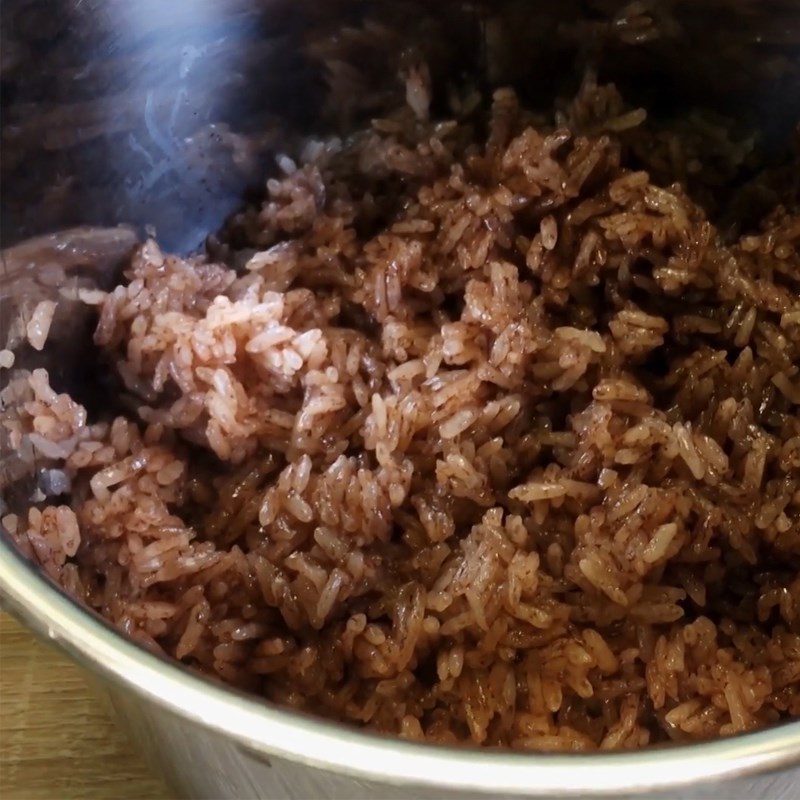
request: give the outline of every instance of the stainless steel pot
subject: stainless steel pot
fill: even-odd
[[[2,6],[2,245],[75,224],[153,226],[168,248],[190,251],[236,207],[285,136],[352,124],[392,89],[395,70],[408,46],[423,49],[435,73],[468,75],[478,82],[515,83],[533,99],[551,96],[573,73],[562,65],[588,58],[599,59],[600,70],[650,105],[677,106],[703,99],[727,114],[758,120],[764,146],[783,140],[800,115],[800,8],[791,0],[754,3],[738,0],[634,4],[639,17],[666,15],[658,37],[625,22],[616,0],[525,3],[442,2],[431,8],[415,0],[370,3],[342,0],[327,3],[188,0],[170,5],[154,0],[59,3],[7,0]],[[269,706],[213,683],[139,648],[70,600],[15,552],[4,533],[0,543],[0,592],[4,605],[40,635],[53,641],[95,674],[125,727],[183,795],[200,798],[616,796],[777,798],[797,796],[800,772],[800,721],[720,741],[615,754],[539,755],[421,746],[367,734]],[[137,235],[119,230],[99,234],[75,231],[54,241],[46,238],[5,251],[0,279],[0,339],[5,343],[15,308],[33,296],[57,292],[74,273],[92,271],[100,283],[111,278]],[[397,31],[390,49],[359,46],[367,78],[347,108],[327,108],[317,55],[333,42],[352,44],[348,30],[372,15]],[[47,365],[55,379],[90,404],[99,402],[90,365],[80,355],[89,327],[73,314],[43,355],[19,345],[17,366]],[[31,484],[15,454],[6,449],[0,462],[4,504],[19,507],[30,501]],[[575,30],[581,40],[605,41],[603,50],[588,51],[576,45]]]

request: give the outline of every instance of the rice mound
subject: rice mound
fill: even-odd
[[[185,259],[163,254],[152,240],[139,248],[121,285],[102,297],[94,342],[117,369],[127,416],[91,421],[82,405],[52,389],[44,369],[17,380],[20,414],[6,425],[17,448],[30,445],[70,504],[39,506],[5,523],[22,549],[70,592],[138,642],[271,701],[411,739],[543,750],[616,749],[734,734],[800,714],[800,217],[796,203],[775,207],[756,232],[725,238],[680,184],[651,180],[684,148],[671,173],[701,177],[690,138],[648,129],[644,110],[627,108],[615,90],[587,80],[578,97],[549,120],[522,109],[512,90],[497,90],[484,117],[473,97],[459,98],[453,121],[430,121],[430,78],[421,64],[406,74],[406,105],[346,140],[308,141],[300,158],[281,157],[263,203],[234,217],[216,250],[239,259],[234,267],[207,256]]]

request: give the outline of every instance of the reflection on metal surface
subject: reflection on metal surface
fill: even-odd
[[[258,4],[191,0],[173,4],[152,0],[54,3],[10,0],[2,5],[3,51],[12,53],[3,65],[3,179],[15,187],[3,197],[3,244],[66,225],[127,223],[154,227],[166,247],[183,251],[199,247],[207,233],[240,204],[243,192],[264,172],[259,153],[244,164],[226,137],[232,122],[239,131],[259,133],[271,127],[270,119],[294,106],[278,76],[277,64],[291,68],[293,58],[283,45],[283,26],[291,20],[278,13],[267,30]]]

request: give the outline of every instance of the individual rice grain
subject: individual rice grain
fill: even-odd
[[[26,332],[29,343],[36,350],[41,351],[45,345],[56,308],[56,302],[48,300],[42,300],[35,307],[26,325]]]

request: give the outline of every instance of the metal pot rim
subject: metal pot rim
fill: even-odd
[[[730,778],[800,762],[800,721],[789,722],[772,728],[709,742],[625,752],[582,754],[537,754],[469,749],[411,743],[364,732],[269,705],[189,671],[140,647],[70,599],[5,541],[0,544],[0,598],[4,606],[38,634],[60,646],[84,666],[162,708],[233,739],[249,753],[267,760],[272,755],[363,779],[436,788],[522,795],[601,795],[679,787],[708,780]]]

